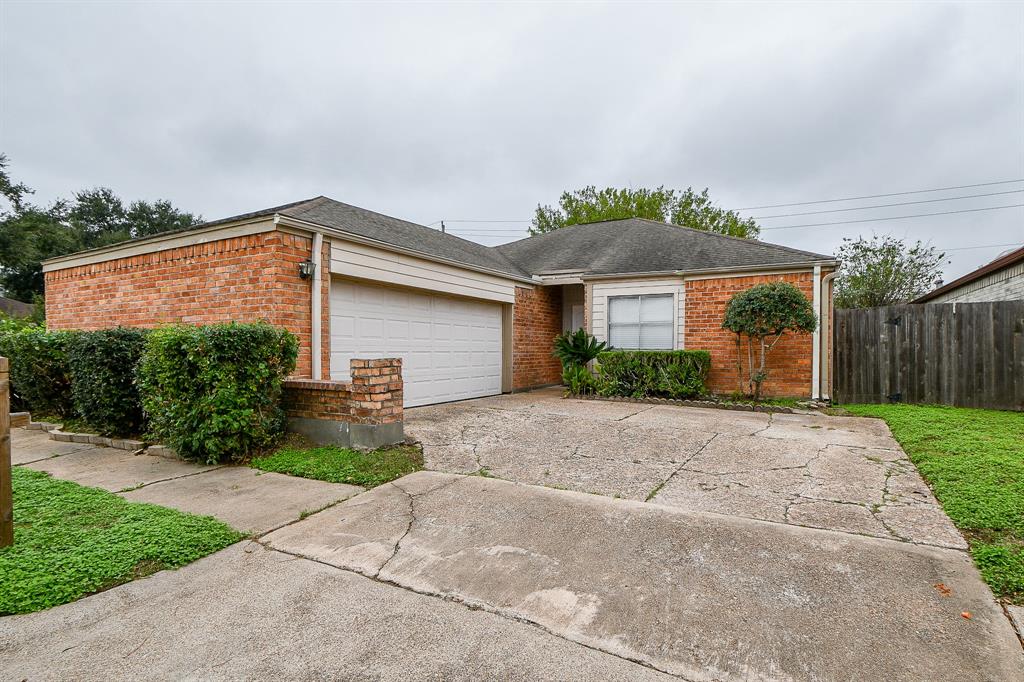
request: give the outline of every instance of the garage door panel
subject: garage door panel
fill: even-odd
[[[476,397],[500,393],[502,360],[501,305],[448,297],[421,292],[380,287],[343,280],[333,280],[331,286],[331,374],[334,379],[349,380],[349,360],[355,358],[402,357],[405,388],[405,405],[412,406]]]

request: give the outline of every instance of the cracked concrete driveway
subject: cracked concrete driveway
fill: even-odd
[[[406,411],[406,434],[422,442],[427,469],[454,473],[483,472],[512,481],[651,502],[671,506],[953,548],[966,549],[966,544],[882,421],[862,418],[758,413],[658,405],[563,399],[559,388],[413,409]]]
[[[557,637],[688,680],[1010,680],[1024,668],[1021,645],[965,552],[768,522],[696,512],[472,476],[420,472],[375,489],[261,539],[269,548],[363,575],[371,579],[532,624]]]

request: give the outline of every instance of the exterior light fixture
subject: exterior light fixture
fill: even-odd
[[[311,260],[304,260],[299,265],[299,275],[301,279],[308,279],[312,277],[316,268],[316,264]]]

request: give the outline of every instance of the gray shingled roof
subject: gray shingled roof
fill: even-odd
[[[710,270],[716,268],[771,266],[834,259],[829,256],[751,240],[731,237],[639,218],[632,218],[571,226],[496,247],[504,255],[524,270],[534,274],[574,271],[592,275],[627,273]]]
[[[595,275],[706,270],[720,268],[770,266],[833,259],[829,256],[756,241],[729,237],[639,218],[575,225],[496,247],[489,247],[420,225],[319,196],[205,223],[183,231],[187,232],[233,222],[279,214],[446,260],[519,277],[569,271]]]
[[[420,225],[343,203],[322,196],[310,200],[268,210],[271,214],[275,213],[413,250],[428,255],[513,275],[528,278],[529,274],[519,268],[498,250]]]

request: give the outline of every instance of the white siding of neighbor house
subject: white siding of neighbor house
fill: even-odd
[[[684,348],[684,321],[685,289],[682,277],[606,281],[594,282],[590,288],[592,292],[591,311],[591,332],[599,341],[607,341],[608,335],[608,298],[618,296],[672,294],[674,298],[674,349]]]
[[[1024,261],[990,274],[952,290],[925,303],[982,302],[988,302],[1018,300],[1024,299]]]
[[[385,250],[366,245],[343,241],[331,237],[331,273],[344,276],[456,295],[507,303],[515,303],[515,281]]]

